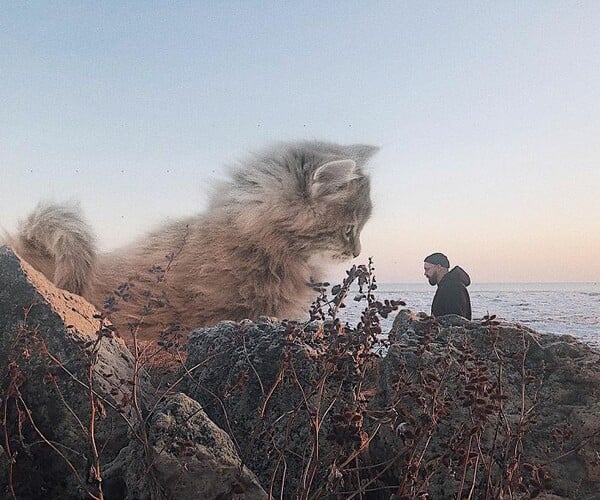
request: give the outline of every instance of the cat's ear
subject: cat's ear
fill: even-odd
[[[338,160],[328,162],[318,167],[312,175],[311,192],[312,196],[318,196],[332,193],[338,190],[344,185],[360,176],[356,162],[350,159]]]
[[[356,160],[359,167],[364,166],[370,159],[374,155],[378,152],[380,148],[376,146],[369,145],[363,144],[355,144],[347,147],[348,156]]]

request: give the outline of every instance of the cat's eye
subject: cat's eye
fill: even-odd
[[[352,235],[354,230],[354,226],[352,225],[347,225],[344,232],[344,236],[349,240]]]

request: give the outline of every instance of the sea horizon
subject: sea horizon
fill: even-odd
[[[477,282],[472,284],[471,286],[478,284],[483,285],[504,285],[510,284],[527,285],[527,284],[544,285],[600,285],[600,281],[505,281],[492,281],[488,282]],[[388,281],[378,281],[376,282],[381,285],[419,285],[423,284],[429,286],[426,280],[422,281],[408,281],[404,282]]]
[[[468,288],[469,291],[479,291],[483,292],[500,291],[519,291],[536,292],[549,291],[553,292],[562,291],[575,292],[600,293],[600,281],[579,282],[575,281],[571,282],[539,282],[525,281],[523,282],[473,282]],[[377,281],[377,292],[387,291],[394,292],[409,291],[420,292],[431,291],[434,293],[437,287],[430,285],[425,279],[421,282],[395,282]],[[336,284],[332,280],[331,285]]]
[[[570,334],[593,345],[600,346],[600,282],[504,282],[500,283],[475,283],[468,287],[470,295],[474,320],[480,319],[487,315],[496,315],[500,320],[522,324],[542,333],[563,334]],[[438,287],[429,285],[425,280],[421,283],[392,283],[378,282],[374,295],[379,300],[392,299],[405,301],[403,308],[429,313],[434,294]],[[345,301],[348,308],[344,315],[356,323],[359,319],[364,303],[354,301],[350,298]],[[383,322],[384,331],[390,329],[395,313]]]

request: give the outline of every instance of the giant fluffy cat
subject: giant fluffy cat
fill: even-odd
[[[319,267],[328,260],[345,260],[360,253],[359,235],[371,212],[369,180],[362,168],[377,148],[364,145],[345,146],[321,142],[301,142],[281,145],[254,155],[231,169],[230,178],[215,189],[206,212],[165,225],[126,247],[110,253],[96,254],[93,235],[74,206],[42,204],[20,225],[17,235],[8,238],[8,243],[26,260],[60,287],[82,295],[100,309],[124,281],[130,284],[120,288],[120,297],[111,318],[122,332],[143,317],[142,337],[150,339],[176,322],[181,322],[186,328],[209,324],[225,319],[239,320],[264,315],[295,318],[307,308],[314,293],[307,283],[321,279]]]

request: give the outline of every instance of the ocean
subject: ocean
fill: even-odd
[[[589,344],[600,347],[600,283],[492,283],[488,284],[473,284],[468,288],[471,298],[473,319],[479,319],[488,314],[494,314],[501,320],[521,324],[542,333],[561,334],[570,334]],[[379,283],[375,294],[378,299],[399,299],[407,303],[405,307],[415,312],[422,311],[430,313],[431,304],[436,288],[425,282],[421,284],[403,284]],[[365,302],[355,302],[350,295],[346,300],[346,306],[341,317],[352,324],[357,324]],[[387,332],[392,326],[395,312],[381,324]]]

